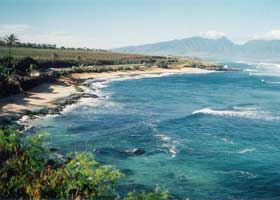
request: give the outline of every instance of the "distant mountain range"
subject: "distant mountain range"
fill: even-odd
[[[150,44],[135,46],[131,46],[113,49],[113,51],[127,53],[136,53],[152,55],[163,55],[184,56],[195,57],[207,59],[222,60],[245,60],[280,61],[280,40],[253,40],[249,41],[244,44],[237,44],[232,42],[228,38],[224,37],[217,39],[211,39],[200,37],[192,37],[188,38]]]

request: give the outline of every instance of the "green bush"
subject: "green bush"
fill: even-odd
[[[30,73],[33,69],[38,68],[39,65],[37,61],[30,57],[27,57],[22,59],[17,63],[16,63],[14,67],[17,74],[24,76],[29,76]]]
[[[8,73],[7,68],[1,65],[0,66],[0,80],[2,80],[8,77]]]
[[[169,194],[169,193],[165,191],[160,189],[161,188],[156,188],[154,191],[150,192],[144,192],[138,193],[134,191],[133,192],[129,192],[126,198],[123,199],[125,200],[169,200],[173,199]]]
[[[42,147],[42,142],[45,135],[39,135],[30,137],[24,141],[19,139],[17,133],[9,129],[0,131],[0,151],[1,155],[0,184],[0,198],[26,198],[35,199],[50,198],[73,199],[81,198],[98,199],[112,199],[117,196],[114,190],[114,186],[118,180],[124,177],[123,174],[109,166],[103,166],[98,163],[91,154],[83,153],[73,155],[69,161],[60,163],[56,161],[49,162],[50,152]]]
[[[168,68],[169,66],[169,64],[167,60],[160,60],[156,61],[155,65],[161,68]]]

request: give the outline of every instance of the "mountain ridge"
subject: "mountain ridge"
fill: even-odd
[[[280,61],[280,40],[250,40],[242,44],[238,44],[233,42],[226,37],[223,37],[215,39],[206,38],[198,36],[188,38],[178,39],[154,43],[139,45],[130,46],[112,49],[112,51],[120,52],[125,53],[137,53],[155,55],[163,55],[184,56],[197,57],[207,59],[230,59],[234,60],[238,59],[253,60],[261,60]]]

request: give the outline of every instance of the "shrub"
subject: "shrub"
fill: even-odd
[[[8,76],[8,72],[7,68],[1,65],[0,66],[0,80],[2,80]]]
[[[131,192],[129,192],[126,198],[123,199],[126,200],[169,200],[173,199],[169,194],[168,192],[160,189],[161,188],[156,188],[154,191],[150,192],[146,192],[136,193],[135,191]]]
[[[15,65],[13,57],[4,56],[6,57],[2,57],[0,60],[0,65],[4,66],[8,69],[12,69],[14,66]]]
[[[38,62],[34,60],[34,59],[30,57],[27,57],[21,60],[17,63],[16,63],[15,67],[14,67],[17,74],[24,76],[29,75],[29,74],[31,71],[39,66]]]
[[[27,198],[34,199],[51,198],[74,199],[79,198],[102,199],[113,199],[116,195],[113,189],[116,182],[118,180],[124,176],[123,174],[109,166],[102,166],[95,160],[91,154],[84,153],[76,154],[67,162],[62,162],[59,166],[57,161],[50,162],[49,158],[50,153],[46,149],[42,147],[42,142],[45,135],[39,135],[31,137],[24,141],[20,140],[16,132],[9,129],[0,131],[0,151],[1,155],[0,184],[0,198]]]
[[[155,65],[161,68],[168,68],[168,64],[169,64],[167,61],[163,60],[159,60],[157,61],[156,61]]]

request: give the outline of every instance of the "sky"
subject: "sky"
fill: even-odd
[[[225,36],[237,43],[243,43],[252,39],[280,39],[280,0],[0,0],[0,37],[8,34],[15,33],[21,41],[26,42],[47,43],[56,44],[59,46],[96,48],[108,49],[125,46],[142,44],[179,39],[195,36],[201,36],[209,38],[216,38]]]

